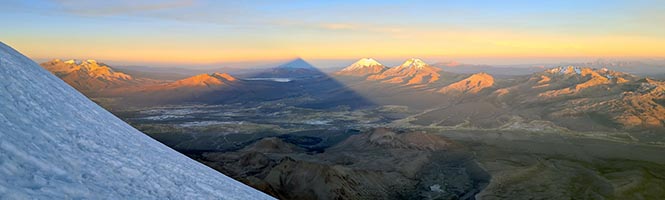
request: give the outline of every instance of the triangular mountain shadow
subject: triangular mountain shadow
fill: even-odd
[[[353,109],[371,107],[376,104],[351,89],[301,58],[297,58],[281,65],[256,73],[245,76],[247,78],[242,78],[248,90],[253,91],[249,95],[260,99],[264,99],[268,97],[274,97],[274,99],[297,97],[307,97],[312,99],[295,105],[297,106],[311,108],[332,108],[340,106],[348,106]],[[264,85],[260,90],[256,90],[258,85]],[[264,87],[269,84],[271,87]]]
[[[28,58],[0,42],[0,77],[3,81],[0,90],[0,169],[0,198],[17,199],[93,199],[101,197],[114,199],[273,199],[268,196],[184,156],[140,132],[94,103],[61,80],[45,70]]]
[[[301,58],[296,58],[280,65],[276,67],[270,68],[246,75],[246,77],[259,79],[264,78],[268,79],[269,78],[298,79],[305,79],[318,77],[326,75],[311,64]]]

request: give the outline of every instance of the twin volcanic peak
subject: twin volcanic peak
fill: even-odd
[[[440,73],[441,69],[430,65],[426,63],[420,59],[412,58],[407,60],[402,64],[398,66],[386,69],[379,73],[374,74],[368,77],[367,80],[376,80],[388,83],[402,84],[409,85],[416,85],[432,83],[440,79]]]

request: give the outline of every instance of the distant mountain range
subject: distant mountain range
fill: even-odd
[[[136,78],[128,74],[116,71],[107,65],[90,59],[81,61],[73,60],[69,60],[63,61],[59,59],[56,59],[51,61],[39,64],[44,68],[65,81],[78,90],[92,92],[98,92],[103,90],[121,87],[133,86],[143,84],[151,84],[161,82],[156,80],[141,78]]]
[[[363,81],[378,82],[417,89],[426,92],[440,93],[445,96],[475,96],[471,98],[465,98],[467,102],[456,103],[457,106],[435,109],[418,117],[416,122],[424,125],[437,124],[441,125],[462,123],[464,118],[478,126],[492,126],[504,116],[507,123],[517,116],[525,116],[532,119],[545,119],[563,124],[570,128],[576,129],[597,130],[600,126],[608,129],[661,127],[665,126],[665,82],[646,78],[641,79],[634,75],[603,68],[598,69],[576,66],[565,66],[545,69],[527,76],[498,80],[488,73],[477,73],[465,76],[453,74],[427,64],[418,59],[409,59],[399,66],[372,73],[365,73],[375,68],[368,66],[351,65],[336,74],[344,77],[355,72],[355,76],[366,75]],[[483,110],[474,110],[481,107]],[[390,90],[400,91],[396,88]]]
[[[468,74],[454,73],[415,58],[408,59],[398,66],[388,67],[371,58],[363,58],[334,73],[323,73],[303,59],[299,58],[272,68],[268,68],[249,77],[261,77],[257,79],[238,78],[225,73],[205,73],[173,81],[157,81],[115,71],[110,67],[94,60],[78,61],[64,61],[56,60],[40,64],[46,69],[57,75],[71,85],[92,97],[120,97],[128,102],[155,104],[191,102],[210,103],[248,102],[292,98],[295,106],[333,107],[342,105],[367,106],[388,104],[406,105],[425,110],[422,114],[413,117],[412,124],[432,126],[462,126],[492,128],[518,128],[592,130],[612,130],[665,128],[665,82],[644,78],[606,68],[595,68],[579,66],[563,66],[544,69],[527,75],[504,77],[481,72]],[[446,67],[461,67],[456,63],[448,63]]]

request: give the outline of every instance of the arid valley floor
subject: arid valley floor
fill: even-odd
[[[97,78],[87,80],[70,72],[62,74],[52,69],[63,66],[99,65],[93,61],[65,64],[58,60],[42,65],[70,83],[83,83],[87,86],[98,84],[97,88],[78,88],[96,102],[144,133],[178,151],[225,174],[275,197],[286,199],[538,199],[545,197],[557,199],[652,199],[665,196],[665,158],[661,156],[665,148],[663,101],[665,84],[661,81],[636,76],[611,70],[580,67],[556,67],[527,75],[496,78],[486,73],[462,74],[447,72],[416,59],[410,59],[400,66],[389,68],[375,65],[373,60],[363,60],[333,74],[302,68],[308,62],[298,59],[270,71],[239,78],[226,74],[207,74],[176,81],[164,81],[116,76],[109,81]]]

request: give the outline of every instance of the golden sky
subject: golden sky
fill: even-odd
[[[454,58],[551,57],[616,57],[665,58],[665,3],[653,1],[559,1],[546,3],[529,1],[472,1],[461,2],[449,1],[307,1],[255,1],[229,2],[188,0],[184,1],[117,1],[104,3],[83,1],[8,1],[0,10],[0,24],[11,29],[0,32],[3,41],[35,59],[66,58],[86,58],[143,63],[197,64],[254,60],[269,60],[297,57],[312,59],[351,59],[363,57],[401,58],[410,57]]]

